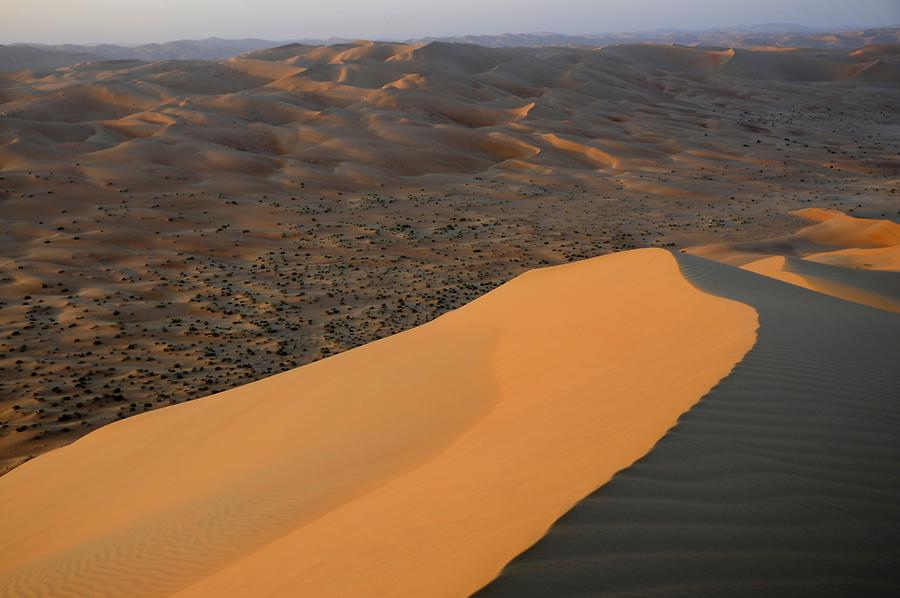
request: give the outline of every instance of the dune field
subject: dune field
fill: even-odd
[[[804,222],[787,212],[812,206],[877,218],[896,217],[898,176],[898,56],[889,45],[846,50],[758,50],[641,45],[602,48],[489,48],[440,42],[415,45],[360,42],[326,47],[291,45],[218,61],[96,62],[62,68],[0,73],[0,445],[0,464],[5,470],[117,419],[224,390],[326,357],[427,322],[530,269],[638,247],[688,247],[716,242],[737,243],[793,234]]]
[[[487,47],[447,42],[395,43],[361,41],[327,46],[291,44],[217,60],[92,61],[0,72],[0,567],[0,596],[548,596],[895,595],[900,586],[900,177],[900,49],[886,44],[856,48],[704,47],[646,44],[587,47]]]

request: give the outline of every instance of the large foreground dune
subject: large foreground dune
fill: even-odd
[[[892,595],[897,589],[900,539],[898,413],[900,315],[808,283],[822,276],[794,268],[801,280],[747,269],[774,247],[810,250],[801,267],[831,268],[859,291],[897,301],[896,273],[846,264],[854,246],[890,248],[896,225],[813,209],[799,215],[818,221],[789,238],[740,247],[718,246],[694,249],[727,263],[660,249],[637,250],[529,272],[459,309],[412,330],[246,386],[109,425],[70,445],[34,459],[0,479],[0,594],[14,596],[455,596],[710,595]],[[815,262],[825,244],[844,265]]]
[[[890,595],[896,588],[897,540],[900,536],[897,405],[900,316],[730,265],[647,248],[531,272],[429,324],[307,366],[198,401],[171,407],[104,427],[73,444],[38,458],[1,478],[0,594],[14,596],[207,596],[468,595],[482,587],[485,596],[547,596],[634,593],[653,595],[775,592],[784,595]],[[832,223],[826,237],[834,244],[890,239],[891,227],[819,212],[806,214]],[[798,233],[797,238],[822,238],[823,228]]]
[[[103,428],[70,445],[33,460],[0,479],[0,594],[7,596],[120,596],[124,595],[245,596],[458,596],[473,592],[493,578],[507,561],[536,541],[574,503],[650,450],[676,419],[722,379],[754,344],[757,313],[746,305],[701,292],[684,279],[669,251],[646,249],[530,272],[464,307],[416,329],[280,375],[201,400],[138,416]]]

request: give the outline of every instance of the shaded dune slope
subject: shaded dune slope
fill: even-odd
[[[849,301],[900,313],[900,277],[896,273],[900,268],[900,224],[884,219],[856,218],[835,210],[809,208],[792,212],[793,215],[815,222],[790,236],[746,243],[722,243],[690,248],[688,253],[739,266],[746,270]]]
[[[683,278],[670,252],[646,248],[527,273],[466,306],[415,329],[219,395],[144,414],[105,427],[68,446],[34,459],[0,479],[0,596],[335,596],[455,596],[469,594],[490,581],[507,561],[538,540],[559,516],[621,469],[645,454],[686,409],[723,378],[753,345],[758,318],[752,308],[698,291]],[[527,501],[510,500],[518,493],[527,493]]]
[[[767,258],[742,266],[747,270],[768,276],[806,288],[854,302],[886,310],[900,313],[900,275],[894,272],[841,267],[793,257],[777,257]]]
[[[677,255],[682,271],[699,289],[754,306],[761,318],[757,342],[752,351],[645,456],[568,512],[539,543],[513,561],[479,596],[861,596],[895,596],[900,583],[900,405],[897,401],[900,390],[900,316],[817,293],[695,256]]]

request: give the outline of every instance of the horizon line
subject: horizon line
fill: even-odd
[[[778,32],[783,34],[800,33],[812,33],[846,32],[873,29],[893,29],[900,28],[900,23],[867,25],[861,24],[826,27],[813,26],[790,22],[760,22],[717,26],[698,29],[670,28],[663,28],[640,30],[615,30],[586,33],[566,33],[558,31],[538,31],[486,33],[462,33],[447,35],[426,35],[418,37],[397,38],[374,36],[352,36],[304,37],[281,39],[251,36],[247,37],[222,37],[215,35],[170,39],[162,41],[126,42],[84,42],[68,41],[46,42],[14,41],[0,42],[0,45],[51,46],[71,45],[89,47],[97,47],[107,45],[126,47],[137,47],[155,44],[160,45],[181,42],[196,42],[213,40],[230,41],[246,41],[250,40],[283,44],[311,42],[371,41],[407,43],[426,40],[435,40],[472,37],[488,37],[542,35],[555,35],[576,38],[586,38],[613,35],[631,35],[661,33],[683,33],[690,34],[723,32],[734,29],[768,26],[796,26],[799,30]]]

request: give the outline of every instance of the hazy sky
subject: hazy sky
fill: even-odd
[[[742,24],[785,22],[824,27],[890,25],[900,23],[900,0],[444,0],[440,2],[425,0],[0,0],[0,43],[23,41],[51,43],[123,42],[136,43],[216,36],[230,38],[256,37],[277,40],[336,37],[398,39],[429,36],[544,31],[568,33],[591,33],[669,28],[695,29]]]

